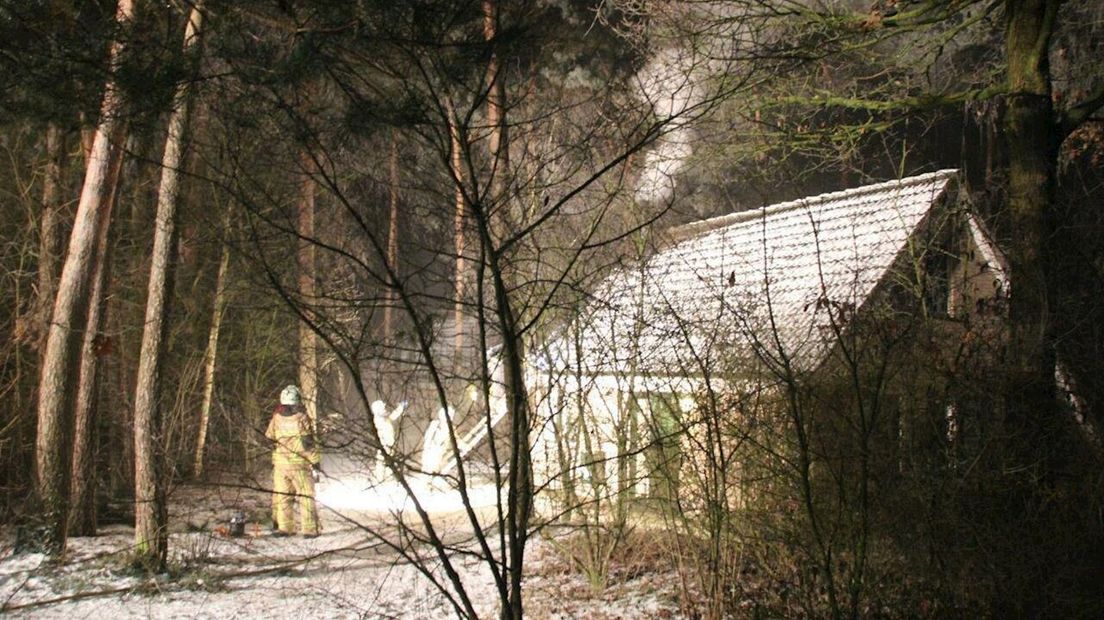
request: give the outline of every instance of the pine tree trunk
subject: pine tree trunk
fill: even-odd
[[[65,135],[56,123],[51,122],[47,127],[46,138],[46,149],[47,159],[44,176],[42,200],[42,219],[40,225],[40,245],[37,270],[37,298],[33,320],[36,345],[40,352],[44,349],[53,303],[56,297],[58,274],[58,266],[61,261],[61,240],[60,222],[63,206],[61,198],[63,184],[64,166],[66,158]]]
[[[393,130],[391,134],[389,165],[389,220],[387,250],[387,261],[388,271],[398,274],[398,217],[399,195],[399,169],[398,132]],[[385,302],[383,321],[383,337],[388,340],[393,339],[393,309],[398,300],[394,286],[388,286]]]
[[[466,248],[465,229],[465,199],[463,190],[462,145],[460,130],[453,107],[450,103],[447,110],[450,133],[450,161],[455,189],[454,237],[456,260],[454,274],[454,359],[462,360],[464,343],[463,330],[465,284],[467,269],[464,254]]]
[[[298,205],[298,284],[301,309],[308,317],[312,314],[308,311],[316,296],[316,282],[315,219],[317,185],[309,171],[314,169],[313,157],[305,151],[302,156],[304,176],[302,181],[300,201]],[[299,383],[304,407],[312,422],[317,423],[318,361],[317,340],[315,334],[307,322],[299,321]]]
[[[102,103],[100,124],[96,131],[66,256],[59,282],[42,362],[38,393],[36,449],[36,474],[38,498],[42,506],[42,513],[50,529],[48,541],[54,552],[62,552],[65,546],[69,484],[70,431],[72,406],[75,399],[74,385],[81,340],[77,327],[85,324],[88,308],[88,294],[91,287],[92,259],[98,232],[106,215],[108,188],[107,178],[112,168],[112,158],[120,156],[118,146],[122,138],[122,100],[113,80],[108,79]],[[133,19],[133,0],[119,0],[116,12],[116,22],[125,29]],[[121,41],[114,41],[110,53],[110,64],[116,68],[122,51]]]
[[[96,129],[86,124],[87,118],[82,113],[81,117],[82,125],[80,132],[80,139],[81,153],[84,158],[86,167],[91,159],[96,133]]]
[[[496,41],[498,26],[497,4],[495,0],[482,0],[484,39],[492,48],[486,73],[487,99],[487,121],[490,128],[489,149],[493,164],[492,173],[492,185],[495,189],[497,200],[501,201],[505,198],[506,182],[510,173],[509,150],[505,106],[505,79],[501,72],[501,60]]]
[[[1048,242],[1054,231],[1053,210],[1059,132],[1052,97],[1048,61],[1048,49],[1059,2],[1055,0],[1010,0],[1006,5],[1006,49],[1009,94],[1005,120],[1006,137],[1009,156],[1009,208],[1012,230],[1009,258],[1012,276],[1010,316],[1011,326],[1009,389],[1006,397],[1010,405],[1010,431],[1020,435],[1018,445],[1032,449],[1041,447],[1039,435],[1057,413],[1054,389],[1055,358],[1050,313],[1055,309],[1048,307],[1050,279],[1058,274],[1048,273]]]
[[[95,534],[97,526],[95,494],[95,465],[93,441],[94,421],[98,407],[97,391],[99,384],[99,361],[101,344],[101,331],[106,303],[105,291],[110,278],[111,254],[111,227],[123,158],[121,153],[113,162],[108,181],[110,188],[103,225],[97,234],[93,273],[93,284],[89,299],[89,308],[81,351],[79,379],[74,416],[74,430],[68,525],[70,536],[90,536]]]
[[[188,129],[190,96],[189,82],[182,82],[175,92],[163,157],[143,333],[135,391],[134,432],[135,462],[135,550],[139,560],[151,570],[163,570],[167,556],[167,511],[162,466],[160,391],[160,378],[163,341],[167,326],[166,310],[169,294],[178,205],[180,172],[184,164],[185,137]],[[196,3],[189,16],[183,46],[186,54],[197,47],[203,19],[200,4]]]

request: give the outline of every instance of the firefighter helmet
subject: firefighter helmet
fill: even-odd
[[[294,385],[289,385],[283,389],[280,395],[280,404],[291,406],[300,404],[300,390]]]

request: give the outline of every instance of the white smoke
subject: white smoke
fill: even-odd
[[[695,134],[693,124],[709,99],[717,94],[724,84],[753,69],[753,63],[740,60],[740,51],[754,46],[754,40],[763,33],[764,15],[754,15],[756,3],[716,2],[636,2],[637,10],[648,14],[648,36],[656,52],[638,76],[640,98],[651,105],[658,120],[670,119],[666,131],[646,157],[635,197],[638,202],[658,202],[670,199],[676,187],[676,180],[692,154]]]
[[[695,61],[692,54],[678,48],[670,48],[655,55],[638,77],[641,95],[652,107],[657,118],[661,120],[672,119],[665,134],[655,143],[654,147],[646,156],[641,176],[636,191],[636,201],[641,202],[659,202],[670,198],[674,191],[676,175],[681,171],[687,158],[692,154],[691,138],[693,133],[688,124],[687,111],[700,100],[702,88],[695,85]]]

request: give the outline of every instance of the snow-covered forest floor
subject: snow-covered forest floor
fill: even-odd
[[[133,529],[118,524],[104,527],[100,536],[70,539],[67,555],[61,564],[51,563],[43,553],[17,551],[14,532],[4,531],[0,543],[0,613],[17,617],[118,619],[125,618],[444,618],[456,616],[445,598],[422,573],[368,535],[363,527],[386,528],[393,516],[385,511],[321,510],[324,533],[316,539],[272,537],[259,515],[267,514],[268,497],[262,492],[221,487],[180,488],[171,499],[170,571],[151,579],[127,566]],[[529,546],[525,580],[527,616],[535,618],[649,618],[678,616],[674,574],[637,570],[598,593],[547,542],[535,537]],[[497,600],[489,570],[475,559],[459,559],[463,579],[480,616],[497,616]],[[232,508],[243,508],[251,518],[245,537],[227,537],[225,529]]]

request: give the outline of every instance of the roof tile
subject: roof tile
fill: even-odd
[[[829,308],[857,308],[869,296],[953,178],[955,170],[944,171],[788,202],[690,224],[672,231],[673,244],[655,253],[639,268],[616,271],[600,285],[582,315],[584,369],[593,374],[625,371],[631,360],[641,374],[698,375],[696,364],[737,347],[754,347],[771,356],[782,352],[799,363],[811,363],[821,358],[830,346]],[[552,347],[555,364],[575,363],[568,340]]]

